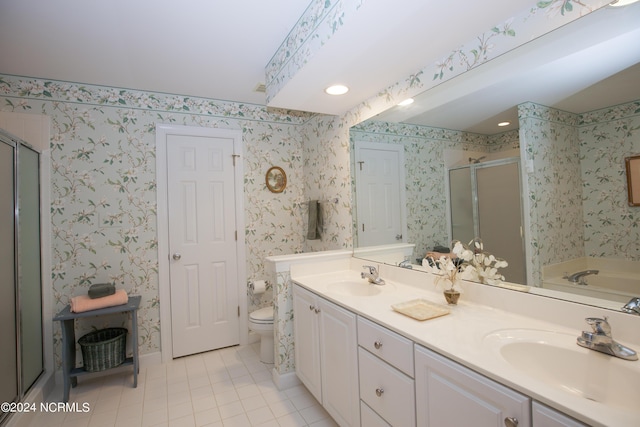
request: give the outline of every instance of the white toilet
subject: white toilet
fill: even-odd
[[[260,335],[261,339],[260,346],[260,358],[261,362],[270,364],[274,363],[274,340],[273,317],[273,306],[262,308],[250,313],[249,318],[249,329],[254,332]]]

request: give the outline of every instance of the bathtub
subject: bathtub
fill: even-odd
[[[623,304],[629,301],[633,297],[640,297],[640,262],[621,260],[582,258],[564,263],[548,266],[543,269],[543,288],[550,289],[619,302]],[[586,285],[571,282],[563,277],[568,273],[570,274],[589,269],[599,270],[598,275],[588,275],[584,277]]]
[[[599,275],[591,275],[586,278],[587,285],[580,285],[569,281],[561,277],[556,277],[544,279],[543,284],[544,288],[597,298],[610,300],[619,302],[623,304],[627,302],[633,297],[640,296],[640,278],[622,277],[616,274],[607,274],[608,272],[600,271]]]

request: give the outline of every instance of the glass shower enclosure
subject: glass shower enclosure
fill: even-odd
[[[520,165],[519,158],[509,158],[456,167],[448,169],[450,224],[451,240],[458,240],[466,244],[476,237],[482,238],[485,250],[494,255],[507,261],[509,266],[501,270],[507,282],[526,284],[526,268],[520,176]]]
[[[17,138],[0,130],[0,334],[3,349],[0,354],[0,401],[5,402],[19,401],[40,376],[44,369],[43,336],[40,225],[40,186],[39,153]],[[1,422],[6,414],[0,414]]]

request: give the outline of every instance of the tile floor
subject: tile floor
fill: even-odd
[[[142,368],[138,377],[138,388],[132,388],[132,374],[126,371],[108,376],[90,378],[80,377],[78,387],[71,389],[70,402],[89,403],[91,411],[72,413],[38,414],[31,424],[35,427],[43,426],[52,427],[163,426],[260,427],[336,426],[336,424],[303,385],[279,392],[271,378],[272,365],[261,364],[258,357],[258,343],[249,346],[233,347],[177,359],[170,363]],[[59,386],[48,400],[61,402],[62,390]]]

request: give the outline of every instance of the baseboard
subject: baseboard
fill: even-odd
[[[283,374],[278,373],[275,368],[272,371],[272,380],[279,390],[283,390],[291,388],[301,384],[300,380],[298,378],[295,373],[296,372],[291,372]]]
[[[140,367],[143,368],[147,368],[145,367],[152,366],[162,364],[162,360],[161,353],[160,351],[156,352],[145,354],[139,356]]]
[[[38,380],[22,401],[23,403],[35,404],[39,410],[39,404],[46,401],[46,397],[52,392],[55,387],[55,375],[45,372]],[[5,427],[25,427],[33,425],[34,420],[39,412],[37,409],[36,411],[15,413],[6,420]]]

